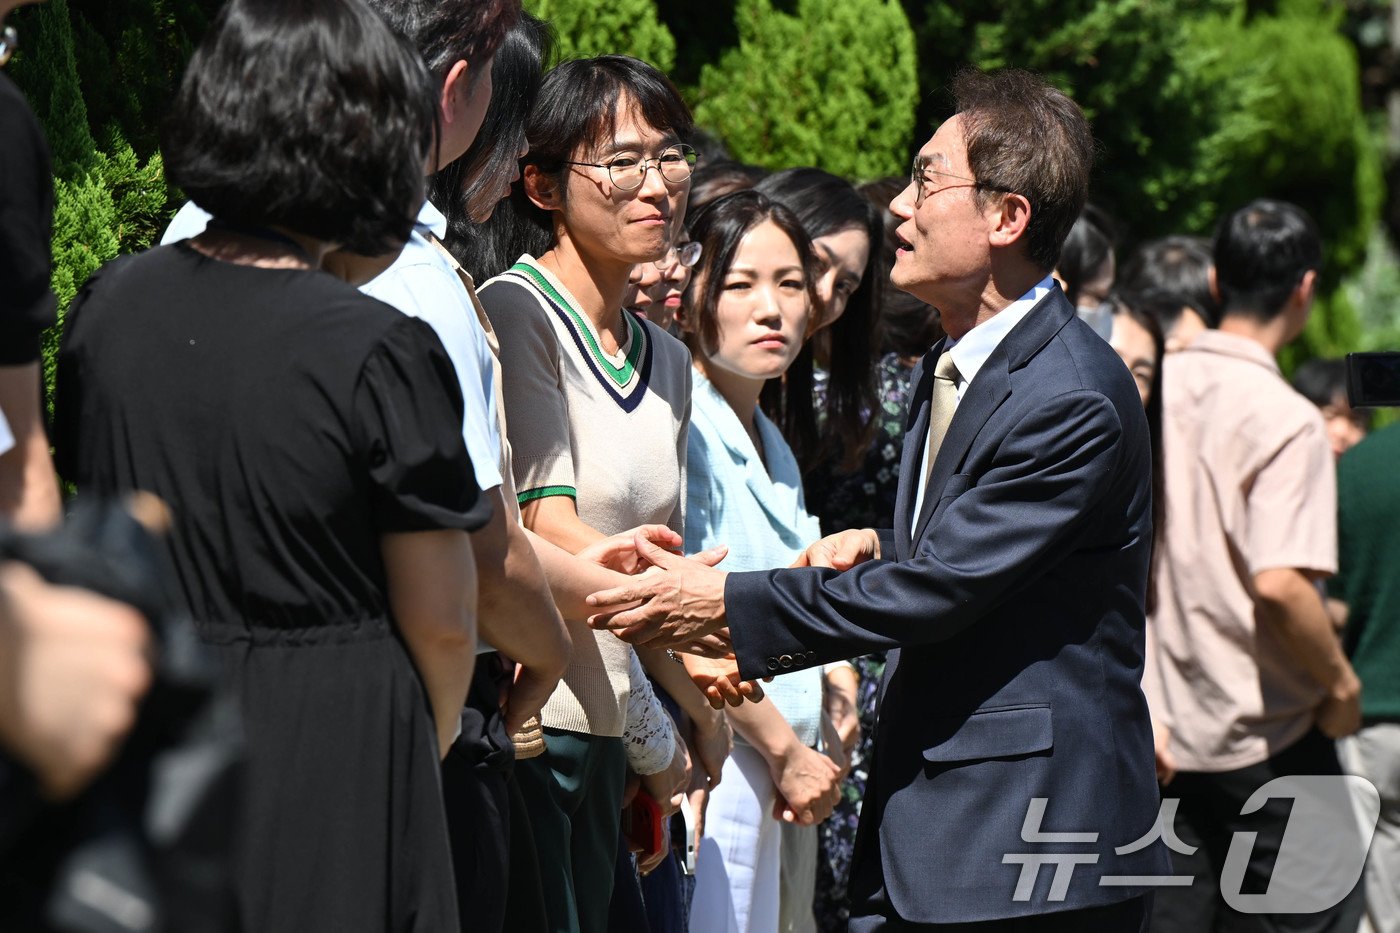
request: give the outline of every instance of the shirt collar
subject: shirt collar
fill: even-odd
[[[1277,374],[1282,375],[1276,359],[1267,349],[1256,341],[1239,335],[1212,329],[1200,332],[1182,352],[1208,352],[1237,358],[1258,364]]]
[[[415,226],[419,232],[430,232],[439,239],[445,237],[447,230],[447,222],[445,216],[433,206],[431,202],[425,199],[415,221]]]
[[[1051,276],[1047,275],[1022,296],[986,321],[972,328],[960,340],[954,340],[950,337],[944,351],[951,354],[963,384],[970,383],[1010,331],[1056,286]]]

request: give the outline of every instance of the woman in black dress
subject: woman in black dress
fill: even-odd
[[[247,755],[238,870],[239,925],[253,931],[449,930],[459,928],[438,771],[469,685],[475,641],[475,579],[467,533],[487,519],[461,437],[462,402],[449,359],[428,326],[366,296],[317,267],[335,246],[370,255],[399,249],[423,197],[422,165],[434,130],[428,76],[420,59],[358,0],[230,0],[192,60],[174,104],[163,148],[168,174],[216,219],[204,236],[109,263],[88,281],[71,308],[59,365],[58,446],[61,469],[83,495],[107,496],[138,488],[161,496],[174,514],[166,549],[177,582],[173,596],[221,657],[243,703]]]

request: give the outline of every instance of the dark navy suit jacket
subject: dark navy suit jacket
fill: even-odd
[[[740,671],[750,679],[883,649],[894,649],[887,667],[852,881],[854,913],[881,883],[889,903],[903,919],[923,924],[978,921],[1112,904],[1149,888],[1106,879],[1171,873],[1161,841],[1116,854],[1153,830],[1159,802],[1149,718],[1140,685],[1144,650],[1144,601],[1151,543],[1151,463],[1147,423],[1133,380],[1113,349],[1081,321],[1057,287],[1012,329],[966,389],[938,455],[916,526],[911,515],[925,447],[934,367],[943,347],[937,344],[916,370],[893,532],[881,531],[882,557],[842,573],[811,567],[729,575],[725,601]],[[1097,855],[1092,864],[1075,864],[1061,900],[1050,891],[1054,864],[1042,868],[1028,896],[1016,896],[1023,865],[1005,855]],[[1022,833],[1033,798],[1048,799],[1039,832],[1097,834],[1093,842],[1027,842]]]

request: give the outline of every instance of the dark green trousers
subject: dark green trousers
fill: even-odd
[[[547,750],[543,755],[517,762],[515,776],[530,814],[550,930],[554,933],[606,933],[614,876],[626,766],[624,746],[621,737],[602,737],[545,728]]]

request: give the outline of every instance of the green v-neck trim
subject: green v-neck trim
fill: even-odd
[[[528,263],[519,262],[511,270],[524,273],[569,316],[577,332],[581,334],[590,354],[603,372],[620,388],[625,388],[631,381],[645,346],[646,336],[644,327],[624,311],[622,317],[629,332],[629,348],[621,366],[614,365],[598,344],[593,329],[581,313],[575,309],[570,301],[537,269]]]

